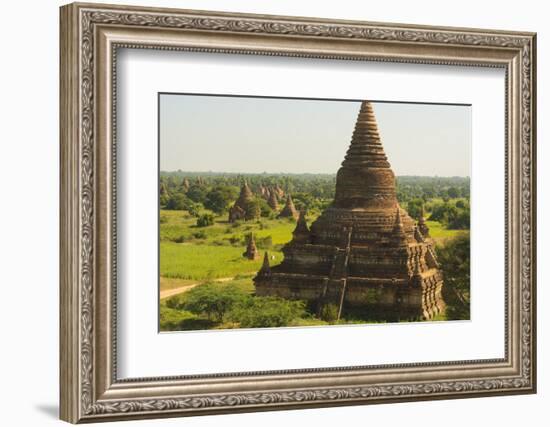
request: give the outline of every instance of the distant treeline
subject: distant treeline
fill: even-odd
[[[226,186],[239,188],[245,179],[253,192],[258,192],[261,186],[268,187],[280,186],[286,194],[306,193],[315,198],[330,200],[334,198],[336,176],[331,174],[247,174],[206,172],[202,173],[192,172],[176,171],[174,172],[161,172],[160,176],[161,182],[169,193],[178,192],[181,188],[183,180],[187,179],[189,186],[201,187],[203,189],[207,187],[221,187]],[[440,198],[444,200],[459,198],[469,199],[470,193],[470,177],[435,177],[413,176],[398,176],[397,181],[397,195],[400,203],[406,203],[412,199],[421,198],[425,201],[436,198]]]

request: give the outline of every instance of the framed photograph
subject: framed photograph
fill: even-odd
[[[85,422],[528,393],[536,392],[536,327],[535,34],[527,33],[87,4],[73,4],[61,7],[61,346],[60,350],[61,418],[72,423]]]

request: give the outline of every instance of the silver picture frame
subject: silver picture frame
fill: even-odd
[[[534,33],[317,19],[76,3],[61,7],[60,74],[61,201],[60,206],[60,418],[71,423],[347,405],[529,393],[536,392],[536,124],[536,37]],[[449,66],[499,67],[505,70],[506,144],[505,186],[506,190],[505,233],[505,357],[500,359],[277,371],[209,374],[185,377],[118,379],[116,356],[116,150],[116,61],[118,48],[175,50],[254,55],[270,55],[357,61],[384,61],[412,64],[443,64]]]

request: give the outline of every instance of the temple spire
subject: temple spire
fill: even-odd
[[[271,273],[271,269],[269,264],[269,260],[268,253],[269,252],[265,251],[262,265],[258,273],[258,276],[265,276],[270,274]]]
[[[397,206],[395,221],[393,231],[396,234],[404,234],[404,228],[401,216],[400,208],[398,207]]]
[[[362,166],[382,168],[389,168],[390,166],[382,146],[374,111],[371,103],[367,101],[363,101],[358,115],[351,142],[342,166]]]
[[[424,208],[422,205],[418,222],[418,228],[423,237],[427,238],[430,237],[429,234],[429,228],[426,223],[424,217]]]
[[[293,235],[293,242],[298,243],[306,243],[309,241],[310,233],[305,216],[305,210],[301,208],[300,212],[295,229],[292,233]]]
[[[394,225],[392,231],[392,239],[397,246],[407,246],[407,234],[406,236],[399,205],[396,209],[396,215]]]
[[[339,208],[387,208],[392,209],[398,205],[395,187],[395,177],[385,154],[378,129],[372,104],[367,101],[363,101],[360,108],[351,141],[344,160],[337,174],[335,201],[334,205]]]

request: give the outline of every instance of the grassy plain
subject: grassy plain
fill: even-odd
[[[176,279],[198,282],[222,278],[232,278],[238,275],[251,275],[258,271],[262,262],[262,257],[256,260],[249,260],[243,257],[246,236],[251,232],[255,235],[257,247],[260,252],[268,251],[271,265],[278,265],[282,260],[281,247],[291,239],[295,221],[284,219],[263,219],[254,222],[228,223],[225,216],[216,217],[213,225],[208,227],[196,227],[196,218],[185,211],[174,211],[160,210],[160,264],[161,290],[178,287]]]
[[[437,244],[444,244],[445,240],[453,238],[461,234],[468,233],[464,230],[454,230],[445,228],[440,222],[434,221],[426,221],[427,227],[428,225],[430,235],[434,240]]]

